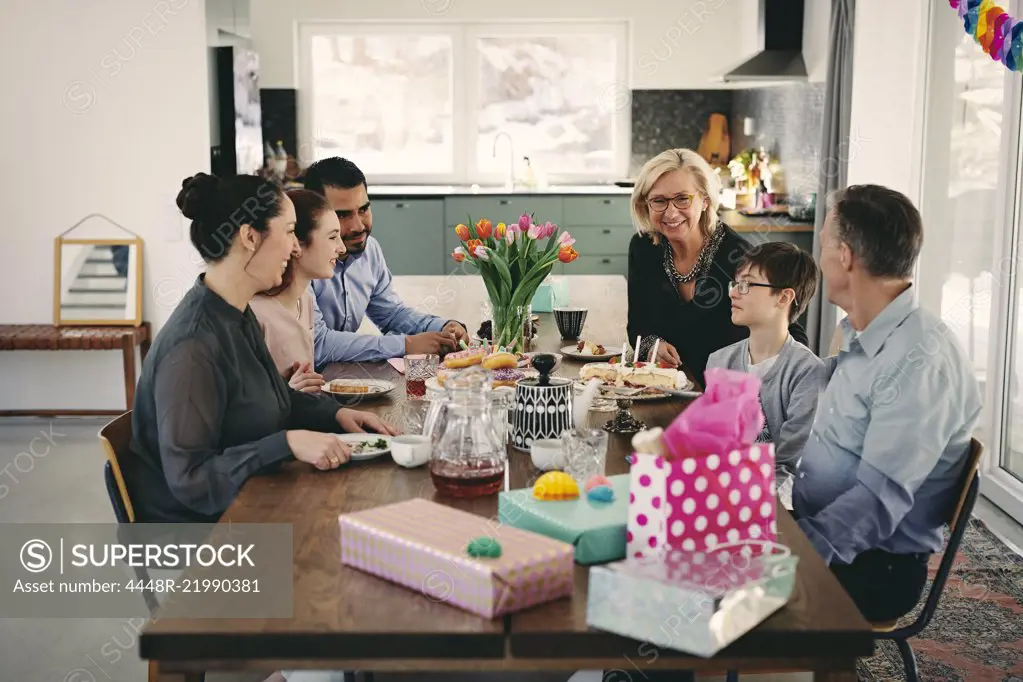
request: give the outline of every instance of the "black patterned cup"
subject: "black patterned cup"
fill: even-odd
[[[562,339],[573,340],[580,338],[587,315],[588,310],[584,308],[555,308],[553,312]]]
[[[571,427],[573,402],[572,389],[572,381],[563,378],[553,377],[544,385],[541,378],[525,379],[516,384],[514,419],[512,425],[512,446],[520,450],[529,451],[534,441],[560,438],[561,434]]]

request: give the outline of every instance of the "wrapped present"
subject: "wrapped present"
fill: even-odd
[[[798,559],[783,545],[753,542],[722,546],[707,552],[687,552],[671,550],[657,556],[626,560],[590,569],[586,624],[592,627],[693,655],[710,657],[739,638],[787,603],[794,588]]]
[[[706,372],[708,390],[663,430],[656,429],[639,433],[634,437],[630,473],[631,499],[627,532],[627,556],[632,557],[652,556],[667,548],[695,551],[708,550],[722,544],[753,540],[776,540],[776,490],[774,448],[772,443],[754,443],[764,421],[758,398],[760,382],[755,376],[734,371],[713,369]]]
[[[563,542],[515,528],[494,524],[492,520],[430,501],[419,498],[339,516],[342,563],[421,592],[430,598],[490,618],[571,595],[573,588],[573,547]]]
[[[575,562],[584,565],[614,561],[625,557],[629,486],[629,476],[624,474],[606,478],[606,482],[611,484],[591,487],[588,491],[585,486],[579,488],[577,496],[571,499],[543,499],[546,495],[540,495],[532,488],[513,490],[499,493],[499,518],[501,523],[547,536],[573,545]],[[610,499],[595,493],[606,492],[606,488],[611,488]]]

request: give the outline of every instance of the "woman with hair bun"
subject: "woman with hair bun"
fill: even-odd
[[[749,336],[749,328],[732,324],[729,288],[743,256],[754,247],[717,217],[721,182],[709,165],[697,152],[687,149],[669,149],[649,160],[642,168],[632,193],[631,212],[638,234],[632,238],[629,249],[628,282],[628,339],[642,337],[641,350],[644,358],[659,339],[657,361],[684,367],[702,384],[708,357],[715,351],[737,342]],[[802,326],[795,322],[790,327],[791,337],[805,345],[808,340]]]
[[[320,391],[324,381],[322,376],[314,371],[314,299],[310,283],[315,279],[328,279],[332,277],[339,257],[347,252],[341,237],[340,221],[324,196],[308,190],[298,189],[286,193],[296,209],[295,236],[298,242],[298,253],[292,256],[284,273],[281,284],[257,295],[250,304],[262,327],[268,347],[279,371],[290,376],[289,385],[296,390],[314,393]]]
[[[124,474],[139,522],[214,522],[226,510],[247,478],[294,458],[323,470],[336,468],[349,459],[351,448],[329,433],[374,431],[393,435],[396,431],[374,415],[340,408],[329,396],[307,394],[291,389],[275,365],[249,303],[257,293],[279,287],[291,257],[299,248],[294,235],[296,219],[293,202],[276,186],[255,176],[214,177],[202,173],[184,180],[176,204],[191,222],[190,239],[208,266],[185,295],[155,339],[142,371],[134,403],[132,451],[137,455],[124,461]]]

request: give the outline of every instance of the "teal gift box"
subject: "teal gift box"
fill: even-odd
[[[499,519],[502,524],[530,531],[574,545],[576,564],[587,565],[615,561],[625,557],[629,498],[629,474],[609,477],[614,494],[612,502],[596,502],[588,500],[585,490],[580,490],[580,496],[572,500],[542,501],[534,498],[532,487],[499,493]]]
[[[556,277],[552,277],[547,279],[539,285],[531,303],[531,309],[533,313],[542,312],[552,312],[556,308],[566,306],[568,302],[568,286],[567,282],[564,278]]]

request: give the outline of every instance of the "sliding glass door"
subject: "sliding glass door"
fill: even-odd
[[[950,332],[956,336],[969,356],[984,395],[984,409],[976,435],[986,444],[982,493],[1023,523],[1023,315],[1019,271],[1021,223],[1020,186],[1023,176],[1020,169],[1021,76],[989,57],[965,32],[955,10],[940,2],[930,7],[923,157],[921,210],[926,225],[918,277],[921,305],[941,315]]]

